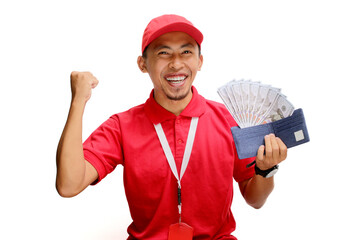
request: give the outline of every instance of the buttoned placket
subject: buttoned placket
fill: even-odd
[[[190,124],[191,119],[185,119],[185,118],[181,116],[177,116],[175,120],[174,125],[175,133],[174,131],[175,141],[175,151],[174,156],[178,171],[179,175],[180,174],[180,170],[185,149],[185,143],[187,136],[187,135],[189,128],[184,126],[185,122],[188,122],[185,120],[188,120]]]

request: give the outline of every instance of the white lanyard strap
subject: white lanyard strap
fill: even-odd
[[[177,170],[175,161],[169,145],[162,127],[161,123],[154,125],[159,139],[166,157],[170,167],[174,175],[178,182],[179,187],[181,187],[180,182],[184,174],[186,169],[189,162],[190,157],[194,141],[197,126],[199,117],[193,117],[191,121],[190,127],[187,139],[183,158],[180,173],[180,178],[177,171]]]

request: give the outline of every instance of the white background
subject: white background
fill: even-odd
[[[241,239],[359,239],[359,181],[360,177],[359,150],[359,109],[358,82],[360,78],[360,5],[358,1],[307,0],[297,1],[168,1],[15,1],[0,2],[0,102],[1,106],[0,143],[1,178],[0,185],[0,239],[123,239],[127,237],[126,228],[131,222],[122,184],[122,166],[118,168],[98,185],[87,189],[77,197],[69,199],[60,198],[55,189],[55,157],[57,144],[66,120],[70,99],[69,75],[72,70],[91,71],[100,81],[88,103],[84,117],[83,139],[111,115],[142,103],[146,100],[152,88],[151,80],[137,69],[136,60],[139,54],[143,30],[152,18],[167,13],[181,14],[191,21],[204,33],[203,51],[204,65],[194,84],[202,95],[212,100],[221,101],[216,92],[217,88],[235,78],[251,79],[282,88],[282,91],[297,108],[302,107],[306,118],[311,142],[289,150],[288,159],[280,165],[280,170],[276,176],[276,188],[261,210],[252,209],[243,200],[236,185],[232,210],[237,222],[236,236]]]

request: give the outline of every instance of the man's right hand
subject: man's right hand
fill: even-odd
[[[96,170],[84,157],[82,141],[82,120],[85,104],[90,98],[92,89],[96,87],[99,81],[89,72],[71,72],[71,79],[72,103],[71,104],[66,124],[59,142],[58,149],[56,157],[57,161],[57,166],[56,187],[60,195],[64,197],[71,197],[76,195],[85,189],[90,184],[98,178],[98,174]]]
[[[71,74],[71,82],[72,100],[75,101],[73,100],[85,101],[85,103],[90,99],[92,90],[94,88],[97,86],[99,81],[90,72],[81,72],[73,71]]]

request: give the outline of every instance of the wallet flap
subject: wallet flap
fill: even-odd
[[[270,124],[263,124],[247,128],[233,127],[232,126],[231,130],[234,140],[237,152],[239,159],[243,159],[253,157],[257,155],[258,147],[264,143],[264,136],[274,132]]]
[[[274,134],[282,140],[288,148],[290,148],[307,142],[310,140],[306,125],[305,120],[302,109],[298,109],[294,111],[293,115],[292,115],[288,117],[272,123],[273,128],[274,130]]]

